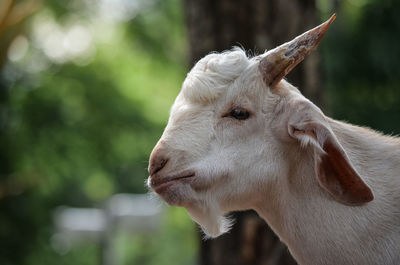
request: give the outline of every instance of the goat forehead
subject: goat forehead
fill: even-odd
[[[210,120],[213,116],[214,108],[213,104],[200,105],[196,103],[190,102],[180,94],[177,98],[174,104],[171,109],[170,118],[168,124],[180,127],[184,127],[190,131],[190,126],[194,126],[198,124],[202,124],[206,122],[210,122]]]
[[[247,57],[244,51],[237,48],[233,49],[233,50],[217,54],[210,54],[200,60],[189,73],[183,84],[182,91],[183,96],[189,101],[203,104],[215,101],[243,72],[249,65],[250,61]]]

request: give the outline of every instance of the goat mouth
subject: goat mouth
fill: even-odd
[[[195,175],[195,173],[193,172],[189,172],[176,176],[159,179],[160,178],[152,179],[151,178],[150,184],[151,188],[157,193],[159,194],[166,190],[169,187],[175,183],[193,178]]]

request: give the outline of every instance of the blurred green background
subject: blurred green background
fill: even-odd
[[[148,157],[168,120],[168,111],[188,70],[187,47],[182,1],[176,0],[123,0],[21,1],[1,0],[0,5],[0,216],[0,264],[100,264],[101,248],[98,243],[88,242],[75,245],[62,253],[55,248],[52,239],[54,233],[53,212],[60,205],[80,207],[101,207],[105,200],[115,193],[146,193],[145,183]],[[321,58],[329,113],[333,117],[394,134],[400,133],[400,48],[400,20],[398,15],[400,0],[354,0],[340,1],[318,0],[317,6],[322,18],[335,11],[339,16],[321,45]],[[184,210],[177,208],[169,208],[163,213],[160,227],[155,232],[133,234],[117,233],[115,246],[121,264],[161,264],[165,265],[196,264],[199,245],[197,229]]]

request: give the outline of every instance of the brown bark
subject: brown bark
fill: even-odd
[[[246,49],[250,49],[250,55],[262,53],[266,49],[270,49],[293,38],[299,34],[319,24],[314,0],[185,0],[185,15],[190,47],[189,61],[191,66],[205,55],[213,51],[221,51],[229,49],[235,46],[240,46]],[[236,222],[230,232],[216,239],[201,242],[200,265],[289,265],[296,264],[286,248],[263,220],[258,217],[253,211],[234,214]],[[321,84],[318,57],[318,52],[314,52],[303,62],[296,67],[286,78],[301,89],[304,95],[319,105],[323,105]]]
[[[295,265],[296,263],[285,246],[263,220],[253,211],[234,213],[234,216],[236,221],[234,226],[230,232],[215,239],[206,240],[201,242],[200,261],[200,265],[290,265]]]

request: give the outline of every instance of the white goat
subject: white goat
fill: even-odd
[[[282,79],[290,70],[314,49],[336,16],[332,16],[330,20],[290,41],[260,56],[248,58],[242,50],[237,49],[219,54],[210,54],[199,61],[189,73],[173,106],[168,124],[150,159],[148,185],[170,205],[183,206],[209,237],[215,237],[229,230],[230,221],[223,216],[232,211],[250,209],[256,210],[288,246],[292,254],[300,264],[400,264],[400,142],[398,138],[384,136],[369,129],[351,125],[328,118],[293,86]]]

